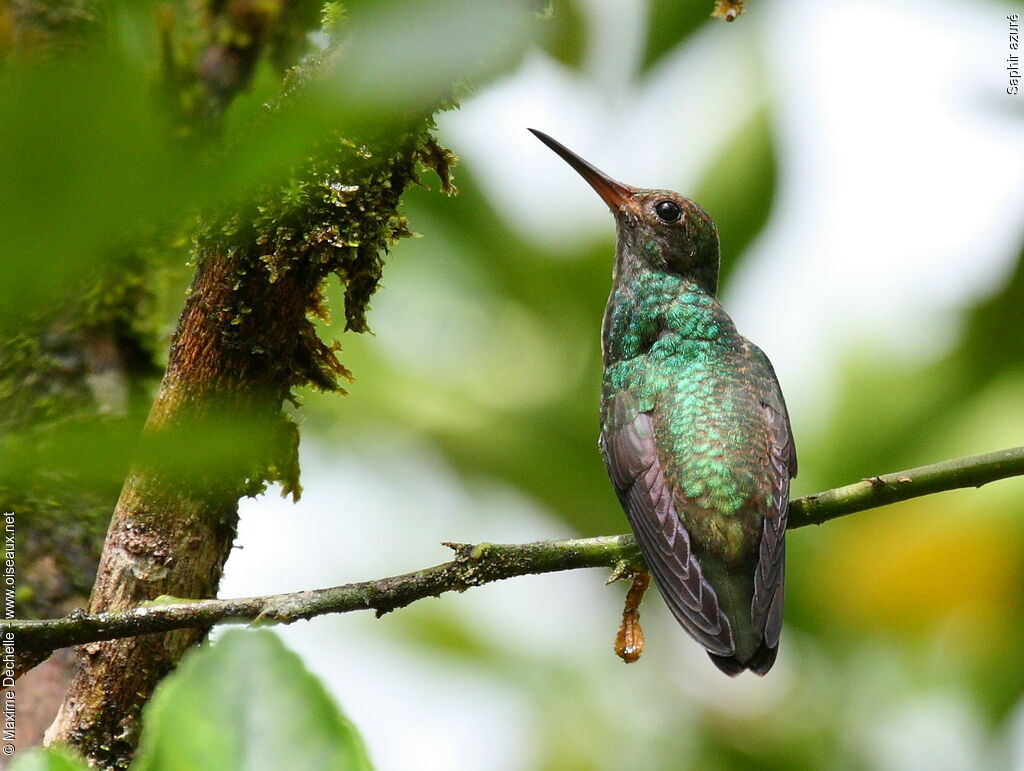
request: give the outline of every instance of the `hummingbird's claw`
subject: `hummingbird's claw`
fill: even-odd
[[[632,565],[628,560],[622,559],[617,562],[613,568],[608,578],[605,583],[606,586],[621,580],[633,577],[635,571]]]

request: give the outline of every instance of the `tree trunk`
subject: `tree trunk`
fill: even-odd
[[[408,229],[396,210],[400,195],[415,178],[416,159],[425,159],[444,175],[448,156],[432,142],[425,118],[413,131],[371,153],[340,141],[329,158],[307,171],[301,206],[283,205],[276,190],[246,210],[210,224],[198,243],[197,273],[175,334],[166,373],[146,425],[143,456],[125,482],[108,532],[90,604],[91,612],[123,610],[163,595],[194,598],[214,597],[236,531],[238,498],[261,491],[267,481],[280,481],[286,493],[298,493],[297,429],[280,411],[295,387],[307,384],[339,391],[338,378],[348,375],[331,348],[320,341],[310,315],[323,315],[321,285],[331,272],[341,276],[347,284],[346,311],[349,329],[365,330],[364,310],[380,276],[381,252]],[[183,631],[80,646],[74,678],[47,741],[74,744],[90,761],[104,767],[126,768],[137,743],[141,710],[157,683],[207,630]],[[339,202],[337,190],[349,191]]]

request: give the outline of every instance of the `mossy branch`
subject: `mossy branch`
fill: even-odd
[[[62,647],[187,628],[202,628],[220,622],[286,623],[332,613],[374,609],[378,616],[425,598],[518,576],[584,568],[614,568],[623,563],[643,564],[631,534],[590,538],[517,544],[448,544],[457,554],[452,561],[407,574],[324,589],[258,597],[222,600],[158,600],[125,612],[96,614],[74,613],[65,618],[41,621],[21,620],[0,623],[0,633],[14,633],[18,653],[45,652]],[[982,485],[1003,478],[1024,475],[1024,446],[987,454],[966,457],[869,478],[856,483],[791,501],[789,528],[821,523],[852,513],[942,491]]]

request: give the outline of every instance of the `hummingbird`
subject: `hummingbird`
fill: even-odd
[[[791,478],[797,474],[797,458],[786,406],[773,366],[764,352],[740,334],[717,298],[720,256],[717,225],[699,205],[676,192],[631,187],[614,180],[547,134],[529,130],[582,176],[610,208],[617,226],[617,245],[610,293],[602,324],[603,379],[599,445],[607,470],[650,572],[669,609],[685,631],[705,649],[716,666],[731,677],[748,670],[764,676],[773,665],[778,651],[783,615],[786,528]]]

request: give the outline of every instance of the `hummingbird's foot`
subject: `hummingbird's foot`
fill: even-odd
[[[636,572],[633,577],[632,583],[626,595],[622,621],[617,634],[614,647],[616,654],[626,663],[632,663],[638,660],[642,652],[644,644],[643,632],[639,622],[640,614],[639,608],[650,582],[650,575],[645,572]]]

